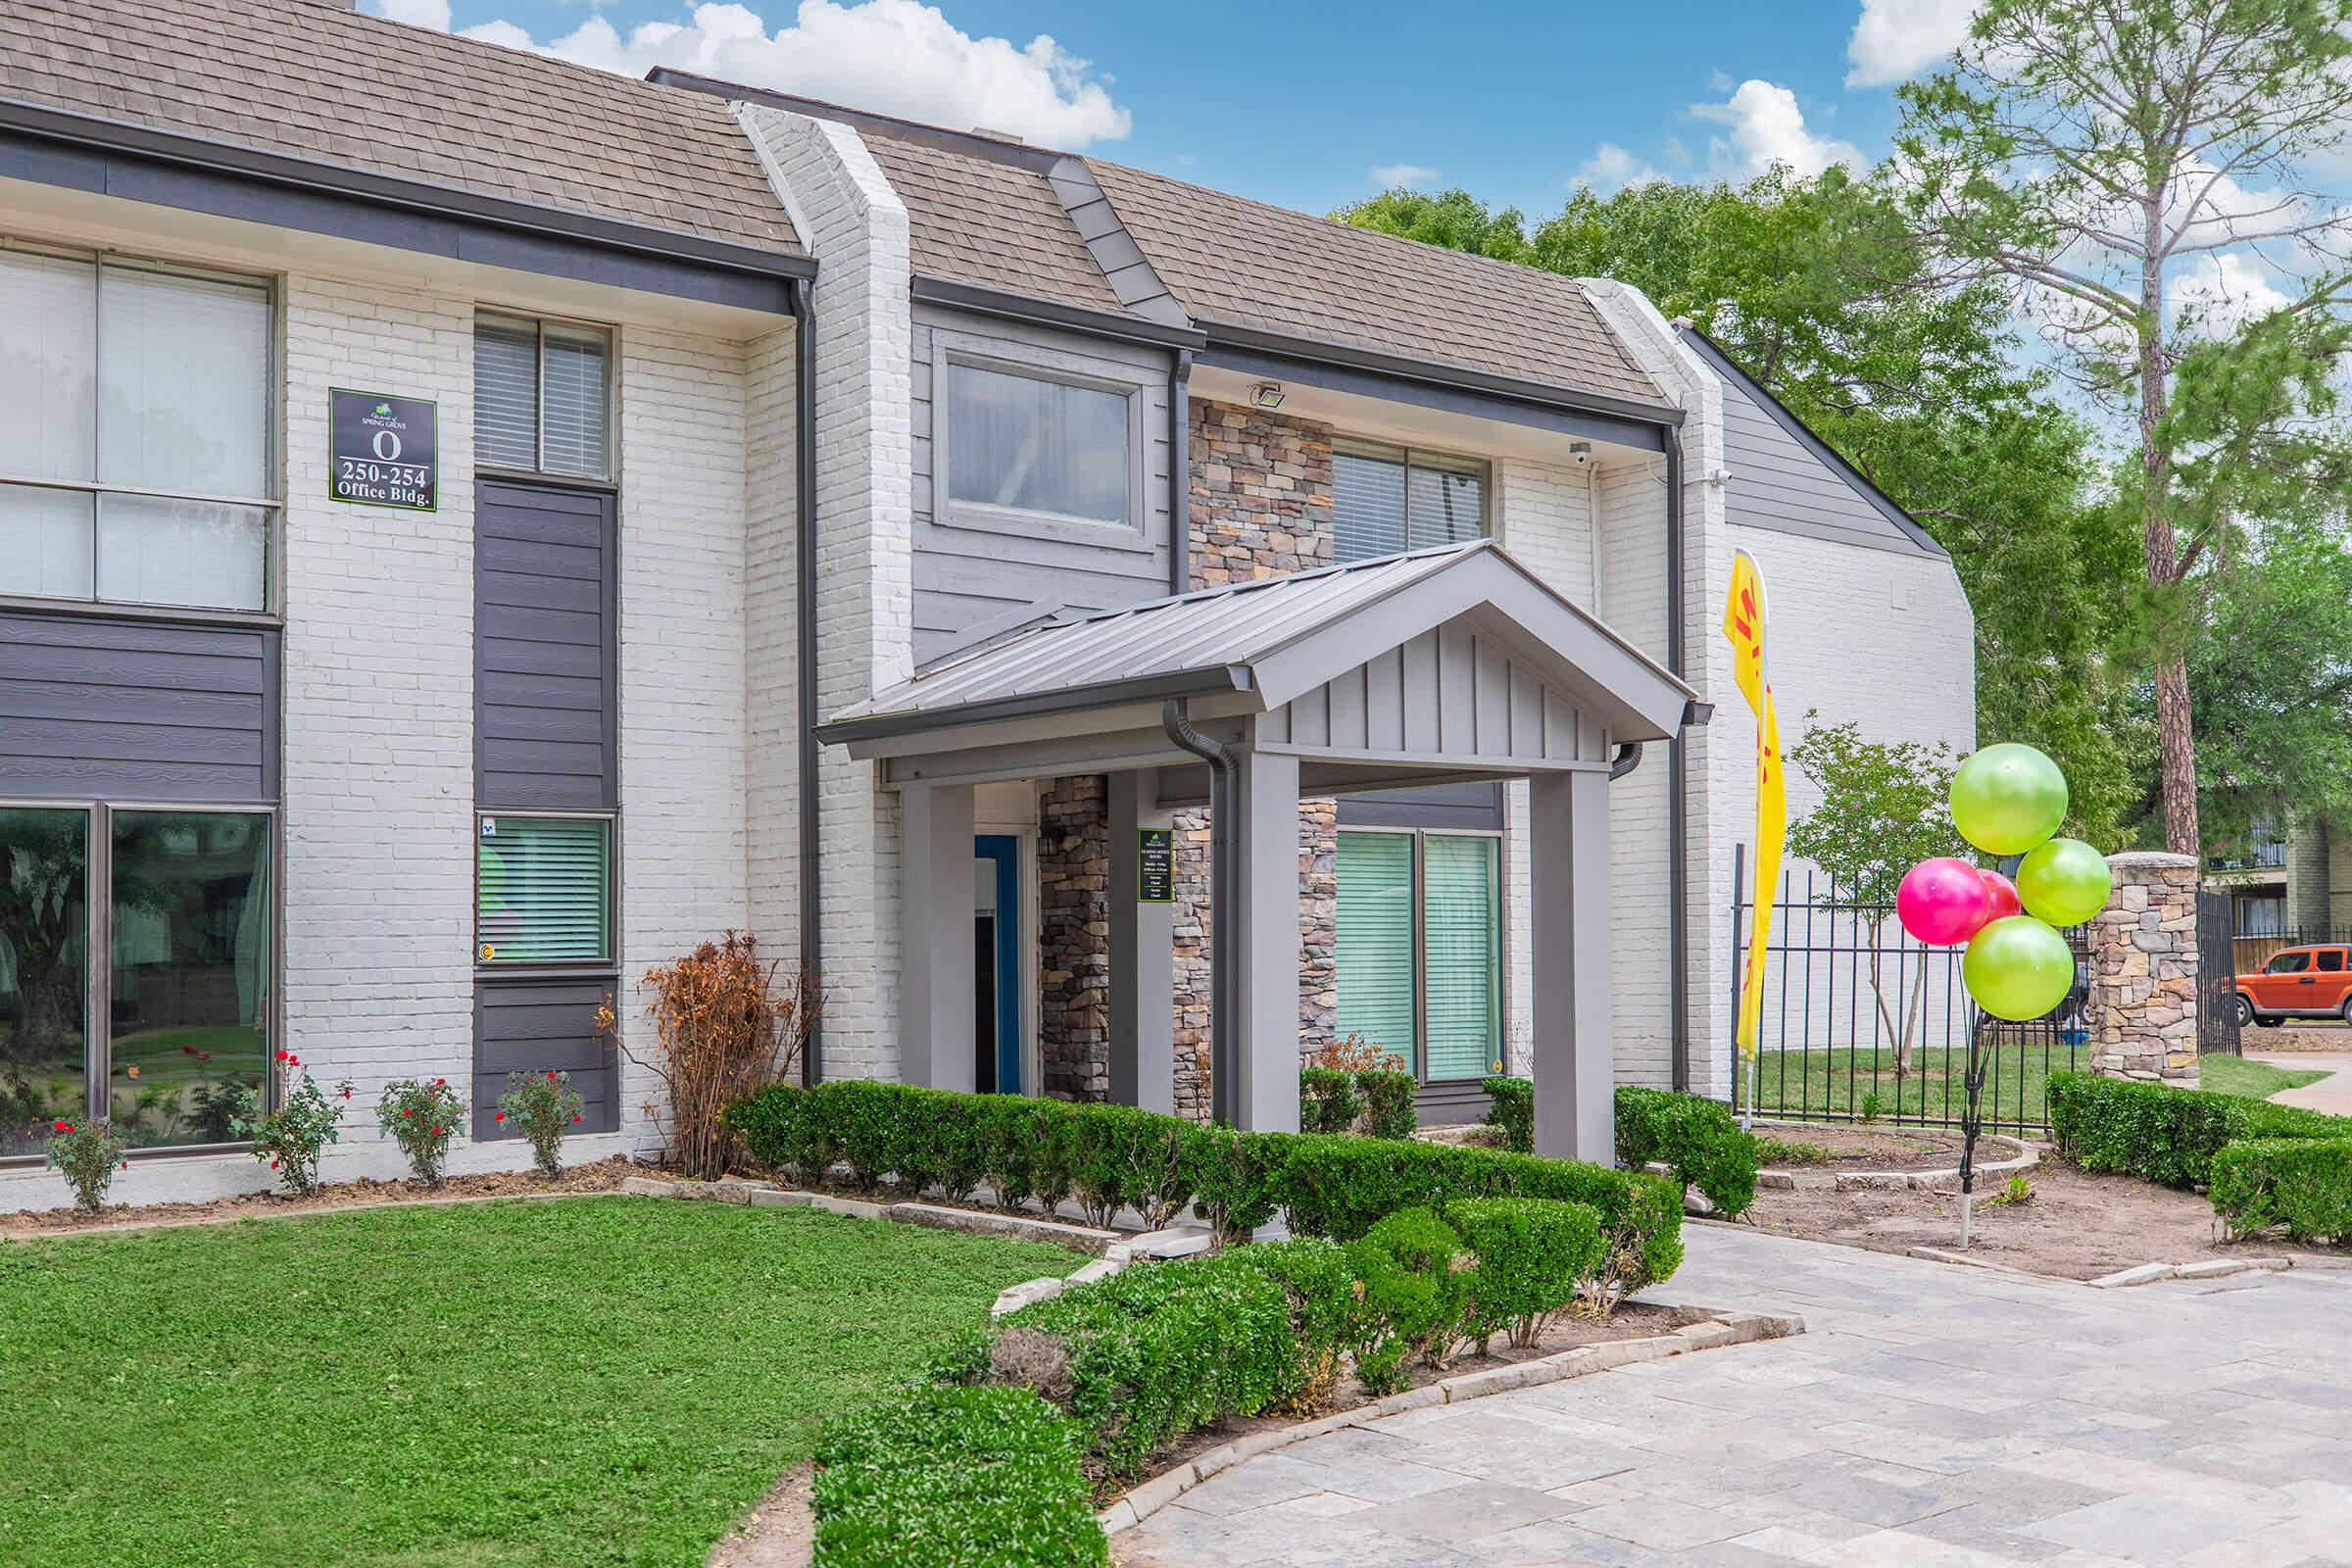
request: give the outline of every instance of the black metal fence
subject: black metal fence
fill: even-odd
[[[2197,939],[2199,956],[2197,1039],[2199,1054],[2242,1054],[2240,1028],[2235,1003],[2235,980],[2242,944],[2249,940],[2234,933],[2234,905],[2228,891],[2200,891],[2197,896]]]
[[[1957,1126],[1964,1108],[1971,1031],[1979,1017],[1962,985],[1959,948],[1928,948],[1903,933],[1891,905],[1859,902],[1810,868],[1785,871],[1771,908],[1756,1055],[1743,1062],[1733,1049],[1737,1103],[1768,1117]],[[1986,1027],[1983,1118],[1987,1128],[2037,1133],[2046,1127],[2043,1086],[2050,1072],[2088,1067],[2091,1049],[2082,1016],[2088,978],[2087,927],[2065,932],[2076,956],[2076,982],[2062,1005],[2040,1020]],[[1735,1018],[1754,909],[1746,895],[1746,848],[1736,850],[1730,1002]]]

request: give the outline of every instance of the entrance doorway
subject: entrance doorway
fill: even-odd
[[[974,1088],[981,1093],[1021,1093],[1022,1049],[1020,992],[1020,921],[1018,838],[1012,835],[977,835],[975,839]]]

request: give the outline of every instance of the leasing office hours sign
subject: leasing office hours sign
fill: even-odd
[[[336,501],[426,511],[437,507],[436,406],[430,401],[339,389],[330,389],[330,498]]]

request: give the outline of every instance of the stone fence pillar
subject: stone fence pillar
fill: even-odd
[[[2108,1077],[2159,1081],[2195,1089],[2198,1078],[2197,1031],[2198,946],[2195,920],[2199,863],[2193,857],[2160,853],[2131,853],[2109,857],[2115,888],[2107,907],[2091,921],[2088,992],[2084,1017],[2091,1034],[2091,1069]]]

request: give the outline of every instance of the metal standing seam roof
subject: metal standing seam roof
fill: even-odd
[[[899,684],[833,714],[819,730],[838,740],[1018,711],[1054,711],[1140,698],[1251,689],[1251,666],[1308,635],[1476,558],[1491,557],[1506,565],[1665,681],[1687,693],[1690,689],[1601,622],[1544,586],[1493,541],[1484,539],[1212,588],[1117,609],[1047,620]]]
[[[491,43],[306,0],[0,0],[0,98],[668,231],[798,254],[797,236],[753,149],[723,101]]]

